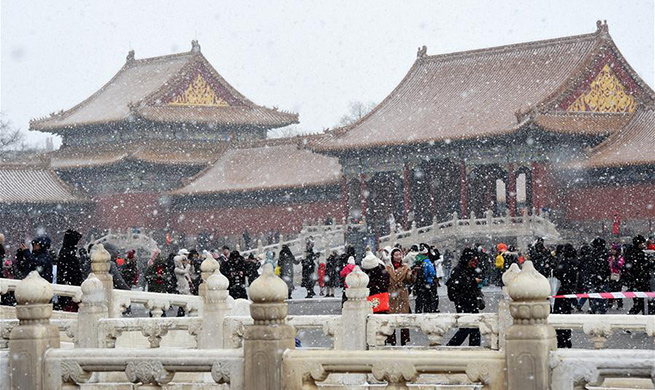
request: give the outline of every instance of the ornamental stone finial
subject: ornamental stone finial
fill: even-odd
[[[200,44],[199,46],[198,40],[195,40],[195,39],[191,41],[192,47],[191,52],[196,53],[200,53],[201,51]]]
[[[206,284],[206,299],[211,302],[217,302],[226,300],[228,296],[228,292],[229,282],[225,276],[221,274],[219,269],[216,269],[213,274],[208,277],[205,282]]]
[[[31,305],[48,304],[53,296],[53,290],[52,285],[42,278],[37,271],[32,271],[26,278],[19,282],[15,290],[15,297],[18,305]]]
[[[274,274],[272,263],[266,263],[263,267],[263,272],[251,285],[249,291],[249,297],[253,302],[250,306],[250,310],[251,316],[254,320],[255,325],[284,324],[288,311],[288,305],[284,302],[288,295],[288,288],[285,282]]]
[[[550,285],[547,279],[534,268],[532,261],[526,261],[523,265],[522,271],[512,278],[508,288],[508,292],[513,301],[546,301],[550,295]]]
[[[110,253],[106,250],[102,244],[95,244],[92,250],[91,257],[91,268],[93,273],[98,274],[107,274],[110,269],[110,261],[111,257]]]
[[[369,289],[367,288],[369,281],[369,276],[362,271],[359,266],[355,266],[353,270],[346,278],[346,284],[349,286],[346,290],[346,295],[349,300],[362,300],[367,298],[369,294]]]
[[[135,52],[134,50],[130,50],[128,53],[128,55],[126,57],[126,62],[127,64],[131,64],[135,62]]]
[[[249,291],[249,296],[252,301],[257,304],[276,303],[280,303],[284,302],[288,295],[288,287],[284,281],[274,274],[273,265],[267,262],[263,267],[263,272],[251,285]]]
[[[206,281],[214,272],[220,268],[219,262],[215,259],[213,257],[211,253],[206,253],[205,258],[201,264],[200,267],[202,275],[202,279]]]
[[[509,268],[502,276],[502,280],[504,285],[507,286],[511,285],[514,279],[521,271],[517,263],[512,263]]]
[[[104,287],[102,283],[96,276],[94,273],[90,273],[86,280],[81,284],[82,296],[81,303],[87,303],[91,304],[96,303],[104,303]]]

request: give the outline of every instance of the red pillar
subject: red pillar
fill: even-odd
[[[404,228],[405,230],[409,229],[409,213],[411,209],[411,190],[410,185],[411,187],[410,176],[410,171],[406,163],[403,172],[404,184],[403,182],[404,200]]]
[[[465,160],[461,158],[460,163],[460,217],[463,217],[467,215],[467,178]]]
[[[531,167],[531,174],[532,196],[532,206],[538,213],[541,206],[539,196],[539,189],[537,188],[539,184],[538,170],[538,166],[536,162],[532,162]]]
[[[366,218],[367,216],[367,209],[368,205],[366,193],[367,191],[366,181],[366,177],[363,173],[360,175],[361,191],[361,208],[362,218]]]
[[[348,190],[347,179],[345,175],[342,175],[341,180],[341,195],[342,205],[343,217],[347,224],[348,220],[349,211],[348,206],[348,196],[349,198]]]
[[[516,181],[514,169],[514,166],[511,162],[508,166],[508,197],[507,202],[509,210],[510,216],[515,216],[516,212]]]

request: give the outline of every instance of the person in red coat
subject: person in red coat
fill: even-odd
[[[326,259],[322,257],[319,257],[318,274],[318,282],[320,289],[319,295],[324,297],[325,293],[326,287],[325,281],[326,269]]]

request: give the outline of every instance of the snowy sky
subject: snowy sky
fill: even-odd
[[[0,107],[6,118],[22,129],[27,130],[29,119],[72,107],[96,91],[120,69],[130,48],[135,49],[137,59],[191,50],[190,40],[199,39],[203,53],[218,71],[236,88],[257,104],[299,112],[301,130],[313,132],[336,125],[352,100],[381,102],[399,82],[414,62],[418,46],[427,45],[429,55],[594,32],[596,19],[607,19],[612,37],[629,62],[651,87],[654,79],[654,31],[655,9],[654,0],[609,1],[555,0],[529,1],[323,1],[159,1],[1,0],[1,50]],[[28,141],[43,143],[44,134],[29,132]]]

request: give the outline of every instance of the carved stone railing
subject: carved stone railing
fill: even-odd
[[[49,322],[57,327],[61,335],[66,336],[64,337],[60,336],[63,341],[67,341],[74,342],[75,340],[77,329],[77,321],[74,319],[54,319]],[[0,349],[8,349],[11,331],[19,324],[19,320],[8,320],[0,320]]]
[[[424,333],[429,340],[431,346],[442,346],[443,337],[449,330],[457,328],[478,328],[483,336],[487,339],[491,349],[495,350],[499,348],[499,337],[498,314],[461,314],[441,313],[439,314],[374,314],[368,316],[367,325],[367,342],[370,348],[377,346],[383,346],[387,337],[391,335],[395,330],[404,328],[417,329]]]
[[[132,304],[141,304],[151,313],[153,317],[161,317],[164,311],[168,310],[172,306],[178,306],[184,308],[187,316],[194,317],[198,316],[202,306],[202,300],[199,296],[176,294],[157,293],[129,290],[119,290],[113,289],[113,307],[109,309],[110,317],[120,317],[120,313],[126,310]]]
[[[341,349],[342,344],[341,333],[341,315],[299,315],[297,316],[287,316],[287,324],[292,325],[298,332],[303,330],[316,329],[322,330],[324,335],[333,339],[333,349]],[[246,325],[252,325],[254,322],[250,316],[229,316],[225,318],[223,326],[224,338],[224,348],[242,348],[244,331]]]
[[[74,302],[79,303],[82,296],[82,292],[80,286],[75,286],[56,284],[52,284],[54,294],[58,296],[67,297],[71,297]],[[0,295],[4,295],[11,291],[15,291],[16,287],[21,280],[19,279],[12,279],[0,278]]]
[[[303,350],[287,350],[284,355],[284,364],[285,388],[291,390],[316,389],[318,383],[325,381],[330,374],[372,374],[376,380],[388,382],[387,389],[408,389],[407,384],[414,382],[422,375],[437,375],[444,376],[465,375],[471,383],[483,383],[485,389],[496,390],[505,389],[505,355],[502,351],[476,350],[420,351],[415,350],[397,351],[325,351]]]
[[[644,332],[649,338],[655,338],[655,316],[625,315],[590,315],[586,314],[572,315],[561,315],[554,314],[549,316],[548,321],[555,329],[580,329],[591,338],[596,349],[602,349],[615,331],[623,331]]]
[[[100,344],[108,348],[116,348],[117,339],[125,333],[130,332],[139,333],[149,341],[150,348],[159,348],[163,337],[174,331],[184,331],[188,334],[189,338],[193,338],[193,348],[198,348],[198,338],[202,324],[200,319],[196,318],[123,318],[119,319],[101,319],[98,324]],[[184,342],[184,346],[188,346],[188,342]],[[179,347],[183,345],[174,345]]]
[[[610,378],[614,379],[618,378],[631,381],[637,378],[648,378],[655,386],[655,351],[633,350],[572,350],[559,350],[550,352],[549,359],[549,366],[551,370],[551,390],[578,390],[587,389],[587,386],[602,386],[604,381]],[[625,385],[620,388],[633,388],[633,386]]]
[[[239,390],[243,389],[244,372],[243,374],[244,359],[242,350],[196,350],[174,349],[107,349],[98,354],[98,349],[49,349],[45,356],[46,389],[61,389],[63,384],[81,385],[89,383],[93,373],[120,373],[125,375],[130,383],[159,386],[170,383],[176,373],[210,374],[213,381],[218,384],[228,383],[230,389]],[[111,385],[117,385],[114,378]],[[97,380],[94,376],[94,382],[100,385]],[[89,388],[90,384],[83,388]]]
[[[122,290],[114,289],[112,306],[109,310],[110,316],[115,318],[120,316],[131,304],[142,304],[150,313],[154,317],[161,317],[164,311],[168,310],[172,306],[179,306],[184,308],[187,315],[193,317],[198,315],[201,308],[202,299],[199,296],[189,295],[158,293],[130,290]],[[82,292],[80,286],[73,286],[56,284],[52,284],[54,295],[72,297],[73,301],[79,303],[82,296]],[[0,278],[0,294],[5,294],[10,291],[14,291],[20,280]]]
[[[380,247],[397,243],[407,246],[420,242],[434,243],[449,239],[461,239],[494,236],[501,237],[519,237],[521,242],[526,242],[525,238],[538,236],[553,240],[559,240],[560,236],[554,224],[550,222],[546,213],[539,215],[533,209],[532,214],[513,217],[509,216],[494,217],[492,211],[487,211],[483,218],[477,218],[473,212],[469,218],[460,218],[455,211],[450,220],[442,222],[434,220],[432,224],[419,228],[414,221],[409,230],[396,232],[380,238]]]

